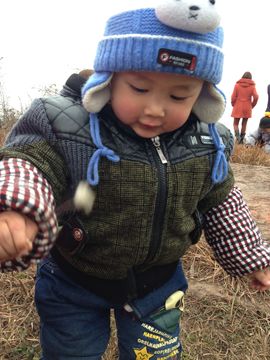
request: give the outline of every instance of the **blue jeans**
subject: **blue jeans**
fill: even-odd
[[[41,262],[37,272],[35,299],[37,310],[40,317],[40,337],[43,360],[99,360],[105,352],[110,336],[110,309],[114,309],[117,331],[119,354],[119,359],[123,360],[158,359],[180,359],[182,349],[179,341],[180,329],[179,325],[181,314],[178,301],[174,306],[172,301],[166,302],[166,300],[172,294],[182,293],[178,289],[186,290],[187,284],[180,264],[170,282],[147,295],[142,299],[138,299],[129,304],[133,311],[126,311],[123,306],[113,304],[78,285],[65,275],[54,261],[52,257],[48,257]],[[165,302],[169,304],[169,308],[164,307]]]

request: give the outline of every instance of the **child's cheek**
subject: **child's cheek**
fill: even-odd
[[[117,99],[119,100],[112,101],[112,107],[115,114],[118,118],[121,121],[125,123],[129,123],[129,121],[133,119],[133,118],[136,114],[136,106],[134,106],[134,103],[133,103],[124,97],[121,99]]]

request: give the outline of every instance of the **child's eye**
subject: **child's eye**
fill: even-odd
[[[181,97],[173,95],[171,95],[171,98],[174,100],[178,101],[182,101],[186,99],[185,97]]]
[[[139,88],[131,84],[130,83],[130,87],[135,91],[140,93],[144,93],[148,91],[147,89]]]

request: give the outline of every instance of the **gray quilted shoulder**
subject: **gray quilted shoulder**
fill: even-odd
[[[68,139],[75,137],[82,140],[85,139],[89,139],[89,116],[88,112],[84,109],[80,102],[68,97],[57,95],[42,100],[43,102],[46,113],[53,130],[56,134],[58,138],[64,138]]]

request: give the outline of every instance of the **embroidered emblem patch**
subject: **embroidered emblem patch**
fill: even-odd
[[[148,352],[146,347],[141,348],[143,349],[134,349],[134,351],[136,355],[136,360],[146,360],[150,359],[155,355],[153,355],[149,353]]]
[[[194,55],[163,48],[162,47],[159,51],[157,61],[160,64],[166,66],[171,66],[184,68],[190,71],[194,71],[196,67],[196,62],[197,58]]]

